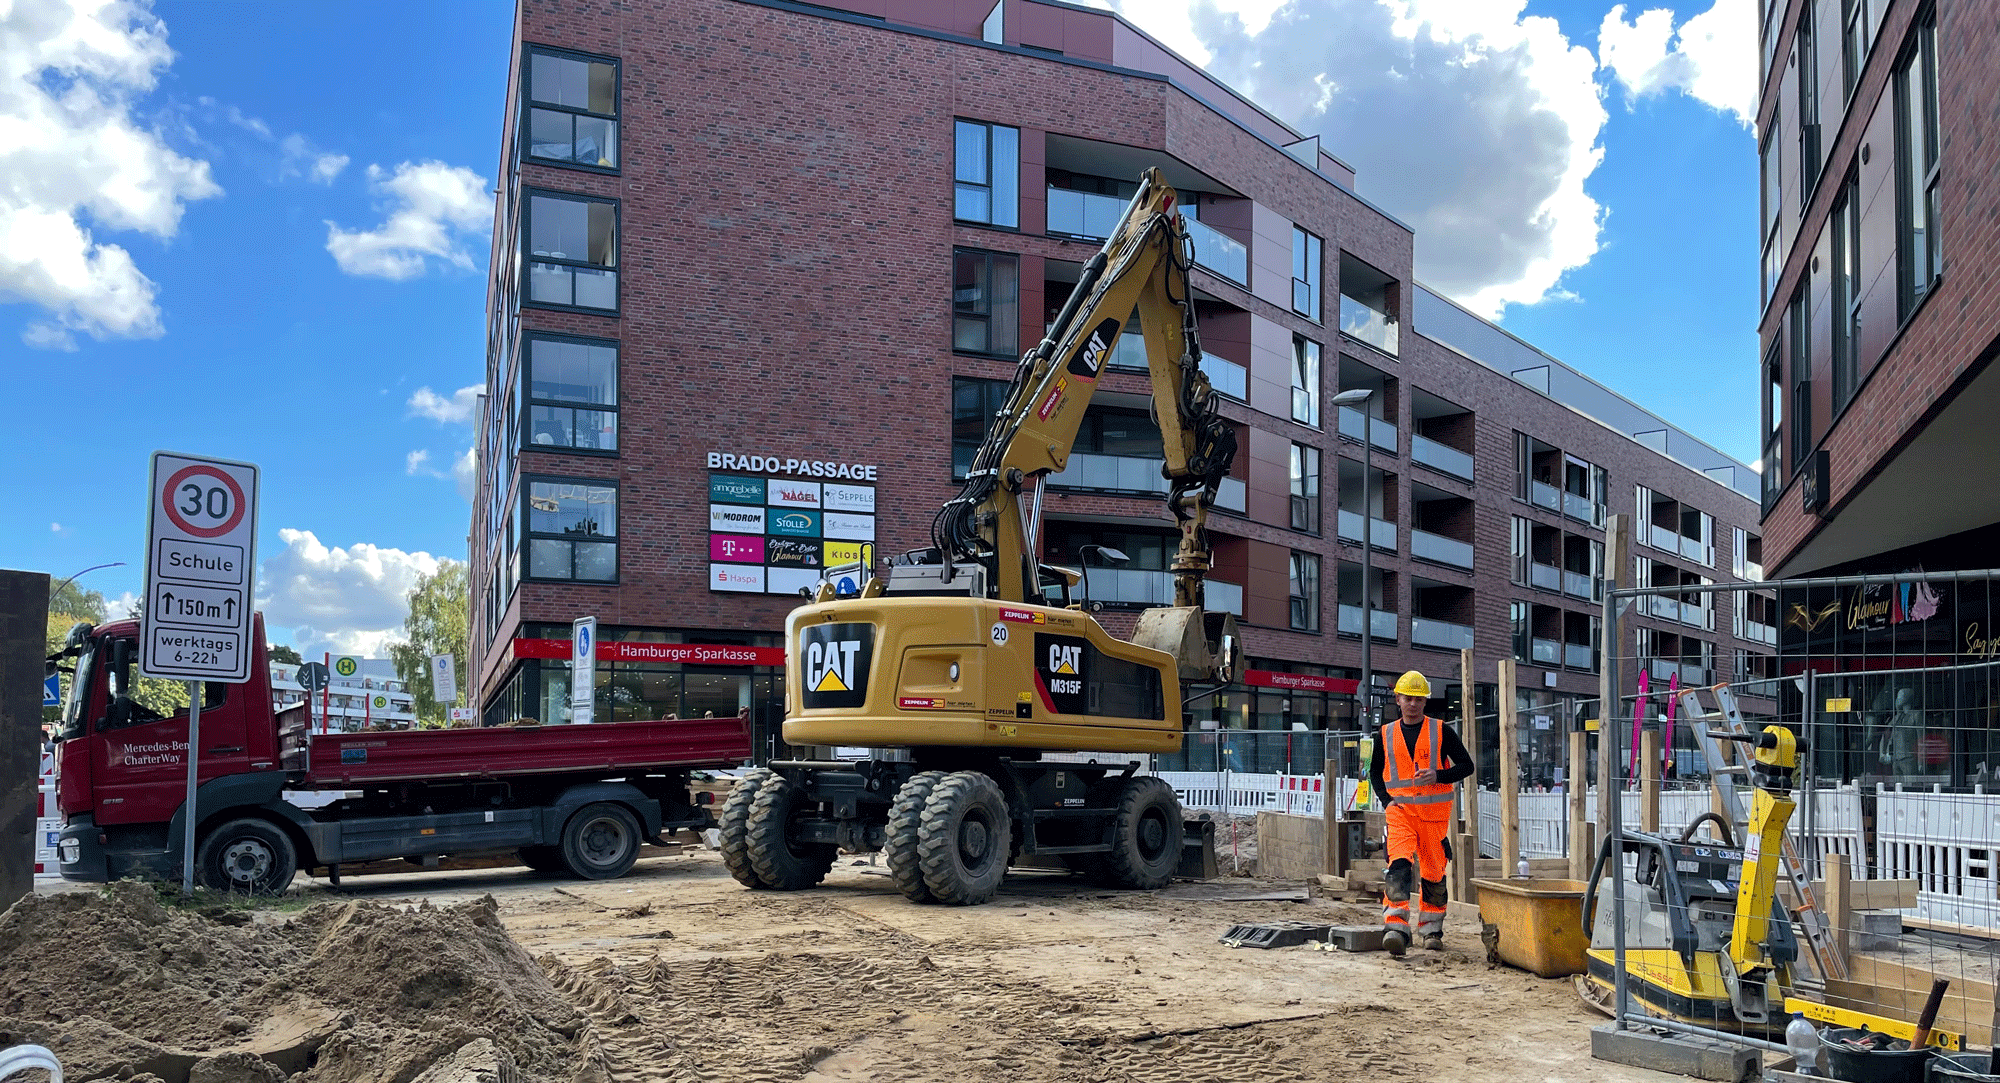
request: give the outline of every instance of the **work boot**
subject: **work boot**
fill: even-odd
[[[1422,947],[1431,951],[1443,951],[1445,946],[1443,936],[1436,934],[1432,934],[1424,938],[1422,942]]]
[[[1383,939],[1383,947],[1391,956],[1401,958],[1404,954],[1408,945],[1408,939],[1406,934],[1399,930],[1390,930],[1385,932]]]

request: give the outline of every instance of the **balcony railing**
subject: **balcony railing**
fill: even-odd
[[[1051,186],[1047,190],[1047,232],[1087,239],[1104,240],[1115,228],[1129,201],[1106,195],[1083,192]],[[1197,264],[1240,285],[1247,283],[1247,246],[1185,214],[1183,218],[1192,240]]]
[[[1377,608],[1371,612],[1372,638],[1393,641],[1397,640],[1399,619],[1398,614]],[[1362,625],[1362,607],[1357,605],[1343,605],[1338,606],[1339,631],[1343,634],[1359,636]]]
[[[1597,667],[1594,648],[1589,644],[1577,644],[1565,642],[1563,646],[1563,664],[1569,668],[1591,671],[1596,671]]]
[[[1247,285],[1248,275],[1247,246],[1196,219],[1183,215],[1183,220],[1193,243],[1196,262],[1203,267],[1240,285]]]
[[[1552,591],[1560,591],[1562,586],[1562,570],[1557,567],[1534,562],[1529,563],[1529,581],[1531,586]]]
[[[1060,486],[1151,494],[1164,494],[1168,489],[1166,480],[1160,475],[1160,463],[1157,459],[1126,456],[1112,456],[1090,453],[1075,453],[1071,457],[1064,471],[1049,476],[1050,482]]]
[[[1595,597],[1594,579],[1590,575],[1565,569],[1562,574],[1563,592],[1574,597],[1589,600]]]
[[[1655,525],[1650,528],[1650,542],[1653,547],[1670,553],[1680,553],[1682,536],[1677,529]]]
[[[1372,544],[1377,548],[1393,551],[1397,549],[1397,529],[1395,524],[1384,520],[1371,518],[1370,532]],[[1359,543],[1362,537],[1361,514],[1340,509],[1337,518],[1340,539]]]
[[[1532,504],[1556,511],[1561,511],[1561,491],[1551,485],[1538,481],[1530,482],[1530,493]]]
[[[1589,497],[1564,490],[1562,493],[1563,513],[1571,518],[1601,526],[1604,522],[1605,506],[1597,503]]]
[[[1219,485],[1216,498],[1216,507],[1242,514],[1247,513],[1246,483],[1241,479],[1225,476]]]
[[[1399,352],[1399,324],[1397,320],[1357,299],[1341,294],[1340,329],[1343,333],[1369,344],[1392,356]]]
[[[1474,456],[1457,449],[1449,447],[1423,435],[1413,433],[1411,454],[1413,461],[1469,482],[1473,480]]]
[[[1554,639],[1532,638],[1530,656],[1533,663],[1550,666],[1561,665],[1562,654],[1560,643]]]
[[[1392,453],[1398,451],[1398,432],[1393,424],[1382,419],[1370,417],[1353,407],[1341,406],[1340,410],[1339,431],[1342,436],[1359,442],[1366,438],[1375,448]]]
[[[1413,617],[1411,624],[1411,645],[1450,650],[1463,650],[1472,648],[1474,644],[1474,629],[1470,626],[1422,617]]]
[[[1093,603],[1146,606],[1172,606],[1175,600],[1174,575],[1167,571],[1092,567],[1087,574],[1088,600]],[[1242,586],[1209,578],[1205,583],[1206,608],[1242,616]],[[1076,587],[1080,601],[1083,586]]]
[[[1777,641],[1777,626],[1750,621],[1745,624],[1744,638],[1754,642],[1775,646]]]
[[[1416,559],[1454,566],[1470,570],[1474,567],[1474,552],[1472,544],[1413,528],[1410,533],[1411,541],[1411,556]]]
[[[1744,561],[1743,579],[1754,581],[1762,581],[1764,577],[1763,567],[1760,562]]]
[[[1207,375],[1216,391],[1228,397],[1248,402],[1248,372],[1246,367],[1233,361],[1211,354],[1204,354],[1201,363],[1201,369]]]

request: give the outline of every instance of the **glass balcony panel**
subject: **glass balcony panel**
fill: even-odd
[[[1650,540],[1653,547],[1664,551],[1676,553],[1680,551],[1681,536],[1676,529],[1654,525],[1650,530]]]
[[[1562,586],[1562,570],[1554,566],[1531,562],[1529,566],[1529,581],[1532,587],[1554,591],[1560,591]]]
[[[1762,581],[1764,577],[1763,569],[1761,563],[1745,561],[1744,578],[1753,581]]]
[[[1211,611],[1232,613],[1240,618],[1243,614],[1243,589],[1241,585],[1208,578],[1205,582],[1205,608]]]
[[[1050,482],[1060,486],[1146,493],[1166,493],[1167,485],[1159,473],[1159,461],[1148,458],[1103,455],[1090,453],[1077,453],[1072,455],[1064,472],[1050,475]]]
[[[1534,637],[1531,641],[1531,660],[1537,664],[1553,666],[1561,664],[1561,645],[1558,641]]]
[[[1341,298],[1340,327],[1342,332],[1392,355],[1398,354],[1399,346],[1399,325],[1396,320],[1358,300],[1343,294]]]
[[[1563,664],[1569,668],[1594,671],[1596,667],[1593,647],[1588,644],[1563,643]]]
[[[1144,338],[1143,334],[1127,332],[1120,335],[1115,343],[1108,363],[1111,368],[1146,370],[1147,366]]]
[[[1681,677],[1682,687],[1698,686],[1706,686],[1713,683],[1711,668],[1699,665],[1682,665],[1681,670]]]
[[[1396,525],[1380,519],[1371,519],[1371,532],[1373,544],[1378,548],[1393,550],[1397,548]],[[1338,513],[1338,535],[1347,541],[1359,542],[1362,534],[1361,515],[1341,509]]]
[[[1463,650],[1474,646],[1474,629],[1470,626],[1427,618],[1413,617],[1411,624],[1411,644],[1442,649]]]
[[[1128,201],[1112,196],[1048,187],[1047,232],[1100,240],[1109,237],[1123,213]]]
[[[1192,239],[1196,262],[1203,267],[1240,285],[1247,283],[1247,246],[1196,219],[1183,215],[1183,221]]]
[[[1393,641],[1397,639],[1399,618],[1396,613],[1375,609],[1371,614],[1373,638]],[[1339,610],[1339,629],[1341,633],[1359,636],[1362,624],[1362,607],[1354,605],[1340,605]]]
[[[1248,373],[1246,367],[1235,362],[1212,354],[1205,354],[1201,363],[1202,371],[1207,374],[1214,389],[1224,395],[1247,402],[1248,394],[1247,389]]]
[[[1357,408],[1342,405],[1339,409],[1339,432],[1341,436],[1359,442],[1366,439],[1367,424],[1368,418]]]
[[[1537,481],[1531,483],[1531,499],[1534,504],[1552,510],[1561,510],[1560,491],[1548,484]]]
[[[1455,566],[1471,570],[1474,565],[1474,553],[1472,544],[1413,528],[1411,534],[1411,556],[1417,559]]]
[[[1586,522],[1594,522],[1597,505],[1588,497],[1564,490],[1562,494],[1563,508],[1565,515]]]
[[[1420,434],[1412,434],[1412,459],[1419,463],[1467,481],[1472,481],[1474,460],[1471,455],[1447,446]]]
[[[1398,452],[1398,431],[1392,423],[1376,418],[1369,418],[1370,443],[1376,448],[1392,453]]]
[[[1650,664],[1650,672],[1653,679],[1657,681],[1669,681],[1679,673],[1679,666],[1676,661],[1664,659],[1655,659]]]
[[[1237,478],[1225,476],[1219,485],[1216,498],[1217,507],[1242,514],[1247,512],[1247,487],[1244,481]]]
[[[1583,599],[1589,599],[1593,597],[1593,578],[1587,574],[1564,570],[1562,576],[1563,592],[1572,596]]]

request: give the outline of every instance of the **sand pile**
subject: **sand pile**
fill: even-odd
[[[444,908],[399,908],[360,902],[319,905],[283,922],[251,922],[244,912],[194,913],[161,905],[152,889],[128,882],[99,893],[28,896],[0,918],[0,1045],[29,1041],[55,1049],[71,1079],[155,1077],[168,1083],[446,1083],[601,1080],[606,1077],[587,1022],[500,927],[491,898]]]

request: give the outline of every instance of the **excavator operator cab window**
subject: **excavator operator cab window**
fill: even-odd
[[[1059,608],[1069,608],[1072,604],[1072,590],[1080,575],[1068,569],[1044,564],[1039,566],[1039,590],[1043,605]]]

